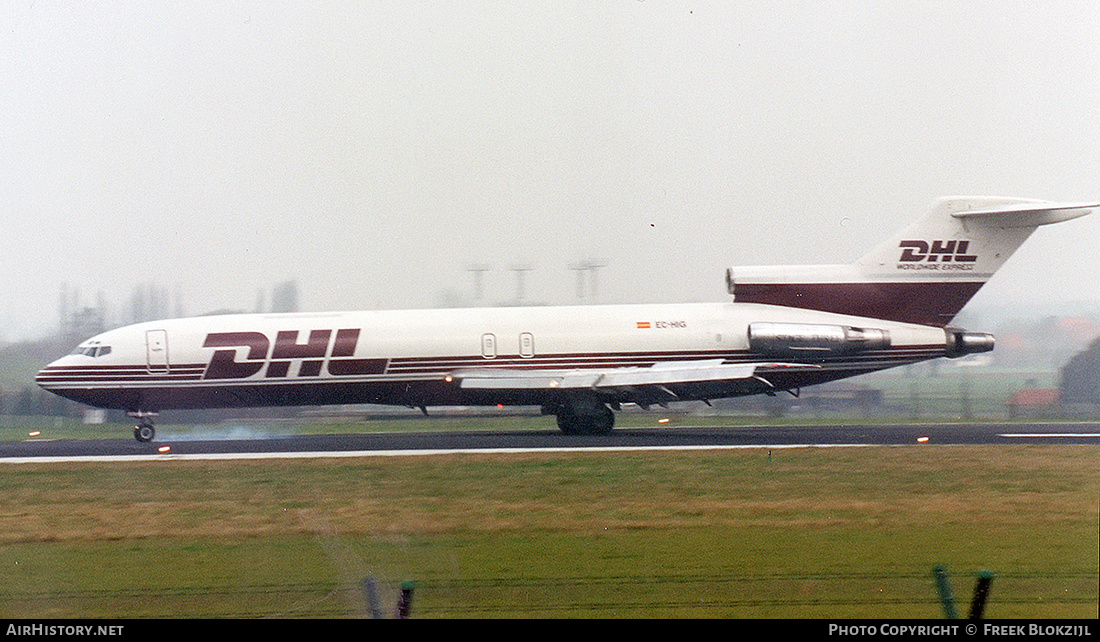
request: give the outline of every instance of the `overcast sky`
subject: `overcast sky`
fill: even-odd
[[[1093,2],[683,2],[624,0],[597,2],[62,2],[9,0],[0,4],[0,218],[5,245],[0,255],[0,339],[37,338],[56,329],[60,286],[78,287],[89,305],[100,291],[117,313],[137,283],[154,282],[181,294],[188,314],[255,305],[257,291],[296,277],[304,310],[427,307],[475,295],[470,264],[487,264],[486,301],[515,296],[514,265],[526,264],[526,300],[569,304],[576,300],[575,262],[599,260],[599,302],[727,301],[723,272],[728,265],[848,262],[919,215],[941,194],[992,194],[1072,201],[1100,200],[1100,4]],[[1100,292],[1100,212],[1089,217],[1040,229],[973,304],[1097,299]]]

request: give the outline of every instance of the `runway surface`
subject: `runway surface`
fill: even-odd
[[[606,436],[566,436],[554,431],[486,431],[299,435],[249,439],[203,439],[174,437],[169,428],[162,429],[157,440],[145,445],[132,439],[90,440],[30,440],[0,443],[0,463],[56,462],[61,461],[170,459],[387,456],[420,455],[465,452],[496,452],[707,449],[922,445],[1005,444],[1100,444],[1100,422],[1088,423],[991,424],[912,424],[727,427],[622,428]]]

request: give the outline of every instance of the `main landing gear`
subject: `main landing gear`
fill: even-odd
[[[563,434],[570,435],[605,435],[611,433],[614,425],[614,414],[609,406],[597,399],[586,397],[579,397],[562,402],[555,410],[558,427]]]
[[[151,442],[155,436],[155,430],[152,419],[158,415],[154,412],[148,412],[138,411],[127,413],[132,417],[138,419],[138,423],[134,427],[134,436],[137,441],[143,443]]]

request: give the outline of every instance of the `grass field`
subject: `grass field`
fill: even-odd
[[[374,577],[388,617],[401,582],[416,583],[412,617],[615,617],[942,618],[931,568],[946,565],[963,615],[978,571],[995,572],[987,618],[1098,617],[1100,446],[917,446],[906,447],[709,451],[686,453],[472,455],[256,462],[169,461],[125,464],[7,465],[0,476],[0,617],[357,617],[371,612],[361,582]]]

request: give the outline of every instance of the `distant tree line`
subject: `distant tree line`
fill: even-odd
[[[79,416],[83,407],[76,403],[40,389],[27,386],[11,391],[0,389],[0,415],[29,416],[44,416],[63,417]]]
[[[287,313],[299,311],[298,294],[298,289],[297,282],[293,280],[289,280],[275,285],[272,289],[271,304],[265,309],[262,292],[258,295],[258,300],[255,312]]]
[[[42,366],[65,354],[72,347],[62,344],[58,336],[50,339],[12,344],[0,347],[0,409],[0,415],[14,415],[77,416],[83,407],[76,403],[45,391],[33,383],[34,373]]]
[[[86,304],[79,289],[62,283],[59,299],[59,337],[65,343],[75,345],[86,338],[123,325],[186,316],[180,287],[176,285],[174,294],[170,294],[169,290],[153,282],[135,285],[128,299],[110,305],[102,291],[98,292],[92,305]],[[297,281],[292,279],[275,284],[271,290],[270,305],[265,304],[265,292],[259,289],[254,312],[267,312],[278,313],[299,311],[299,290]],[[234,309],[214,311],[207,314],[243,311]]]

